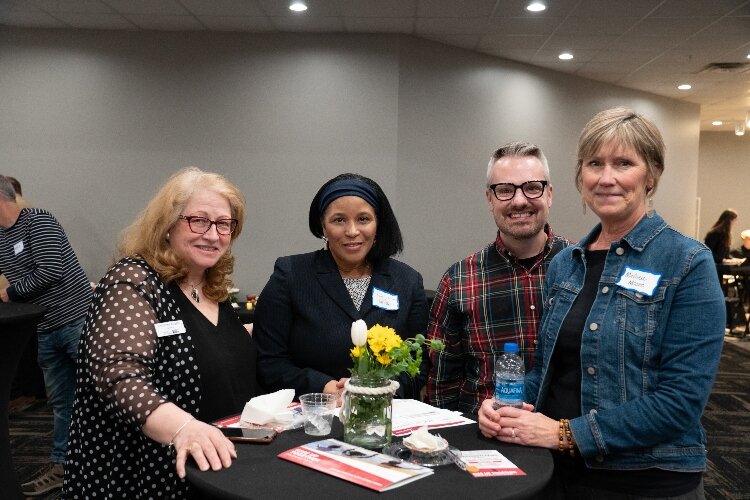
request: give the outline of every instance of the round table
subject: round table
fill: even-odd
[[[27,303],[0,303],[0,327],[2,347],[0,351],[0,489],[3,493],[3,498],[24,498],[20,486],[11,455],[9,439],[8,418],[8,407],[11,384],[19,361],[25,346],[29,339],[36,331],[36,327],[46,309],[39,305]]]
[[[554,469],[550,450],[511,445],[483,438],[476,424],[439,429],[439,433],[453,446],[461,450],[496,449],[527,474],[522,476],[476,478],[452,465],[437,467],[434,474],[391,490],[380,493],[279,458],[279,453],[303,444],[327,438],[343,439],[343,426],[335,418],[332,434],[324,437],[307,436],[301,429],[282,432],[271,444],[257,444],[237,443],[238,457],[227,470],[201,472],[191,460],[187,466],[187,479],[209,499],[259,499],[302,498],[306,500],[338,498],[354,499],[365,498],[463,498],[522,499],[531,497],[544,488],[551,478]]]

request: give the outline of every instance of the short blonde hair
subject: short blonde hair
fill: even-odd
[[[240,234],[243,228],[245,205],[244,197],[238,188],[224,177],[215,173],[205,172],[195,167],[187,167],[177,172],[166,181],[141,213],[121,234],[118,248],[119,258],[130,256],[139,256],[158,272],[161,278],[166,282],[178,281],[186,277],[188,272],[185,264],[172,249],[168,240],[168,233],[175,224],[193,194],[203,190],[214,192],[226,198],[229,203],[232,217],[238,220],[237,226],[231,235],[230,245],[227,251],[212,268],[207,271],[202,291],[205,296],[213,300],[222,301],[228,298],[228,289],[233,285],[229,277],[233,270],[234,258],[231,252],[231,244]]]
[[[646,162],[649,175],[653,181],[653,186],[648,193],[652,195],[655,191],[664,168],[665,145],[661,134],[655,124],[640,114],[630,109],[622,107],[615,107],[597,113],[584,127],[579,138],[576,171],[576,185],[580,193],[582,186],[582,166],[584,158],[590,157],[596,154],[605,143],[613,142],[633,148]]]

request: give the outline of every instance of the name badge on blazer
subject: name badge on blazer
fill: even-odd
[[[154,326],[158,337],[162,337],[169,336],[177,334],[185,333],[186,331],[185,327],[182,320],[177,320],[168,322],[156,323]]]
[[[394,311],[399,309],[399,296],[373,286],[372,301],[373,306],[386,310]]]
[[[625,270],[619,280],[616,284],[625,288],[650,296],[652,295],[657,285],[661,275],[637,269],[626,267]]]

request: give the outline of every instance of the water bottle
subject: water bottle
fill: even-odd
[[[523,359],[518,355],[518,344],[514,342],[508,342],[504,344],[504,352],[497,360],[495,364],[495,397],[493,401],[493,408],[497,409],[503,406],[509,406],[521,408],[524,400],[524,383],[525,371]]]

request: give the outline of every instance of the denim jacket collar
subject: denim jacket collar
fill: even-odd
[[[620,241],[627,243],[629,247],[638,252],[642,252],[651,240],[669,226],[658,214],[654,213],[653,217],[643,216],[633,229],[623,237]],[[595,240],[601,230],[601,223],[598,223],[589,234],[588,234],[574,246],[573,252],[577,254],[583,253],[589,244]]]

